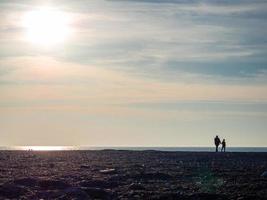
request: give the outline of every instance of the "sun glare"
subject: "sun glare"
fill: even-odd
[[[23,22],[26,29],[26,36],[27,40],[33,43],[38,44],[49,46],[49,45],[53,45],[58,43],[62,43],[68,37],[70,33],[70,25],[69,27],[70,20],[69,16],[65,13],[54,9],[48,8],[42,8],[40,9],[28,12],[25,16]]]
[[[19,150],[25,150],[40,151],[55,151],[70,150],[71,148],[72,147],[62,146],[24,146],[16,148]]]

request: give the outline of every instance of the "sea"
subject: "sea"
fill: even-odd
[[[38,151],[54,151],[75,150],[108,150],[106,149],[113,150],[122,150],[143,151],[150,151],[148,150],[161,151],[182,152],[213,152],[215,151],[215,147],[125,147],[119,146],[121,147],[111,146],[80,146],[11,146],[7,147],[1,146],[0,150],[22,150],[29,151],[27,150]],[[267,147],[228,147],[226,152],[267,152]]]

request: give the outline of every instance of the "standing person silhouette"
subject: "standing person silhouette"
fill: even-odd
[[[216,152],[218,152],[218,147],[221,143],[220,139],[217,134],[215,138],[214,137],[214,141],[216,148]]]
[[[226,143],[225,139],[223,139],[222,144],[221,152],[225,152],[226,148]]]

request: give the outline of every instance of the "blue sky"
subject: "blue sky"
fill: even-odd
[[[104,1],[62,1],[0,1],[0,123],[1,145],[40,145],[145,146],[211,146],[214,134],[218,134],[226,139],[231,146],[266,146],[267,110],[267,1],[214,1],[210,0],[198,1],[171,0],[167,1],[154,0]],[[27,30],[23,24],[23,19],[26,14],[44,6],[59,10],[72,20],[70,24],[73,33],[63,42],[52,46],[44,46],[32,43],[24,38]]]

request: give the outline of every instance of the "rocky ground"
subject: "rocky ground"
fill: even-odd
[[[178,199],[193,200],[208,199],[213,200],[236,199],[240,200],[253,199],[267,199],[267,178],[261,175],[267,168],[267,153],[217,153],[191,152],[169,152],[147,151],[126,151],[104,150],[102,151],[60,151],[52,152],[0,151],[0,199],[119,199]]]

